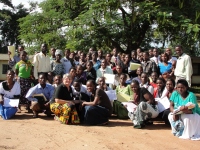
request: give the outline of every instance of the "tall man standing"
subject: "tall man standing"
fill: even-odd
[[[48,53],[47,44],[42,44],[41,47],[41,52],[36,54],[33,59],[34,71],[34,75],[35,79],[38,79],[38,75],[41,73],[44,73],[46,76],[47,78],[47,74],[50,70],[51,72],[50,57],[46,54]]]
[[[178,56],[179,56],[177,60],[176,67],[174,73],[174,74],[176,77],[176,82],[180,79],[185,79],[188,83],[189,86],[191,86],[191,77],[193,73],[192,63],[191,60],[190,56],[184,53],[183,54],[183,49],[181,45],[179,45],[175,47],[175,50]]]

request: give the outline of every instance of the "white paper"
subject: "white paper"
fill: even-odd
[[[158,104],[158,107],[159,113],[169,108],[170,107],[170,103],[168,98],[166,97],[162,97],[164,98],[155,98],[155,102],[156,100]]]
[[[106,84],[114,84],[115,79],[115,75],[113,74],[104,74]]]
[[[13,99],[5,98],[4,96],[4,107],[18,107],[19,103],[19,99]]]
[[[136,107],[137,109],[137,105],[133,104],[135,103],[129,102],[122,102],[123,105],[126,106],[126,107],[129,112],[133,112]]]
[[[117,98],[116,91],[114,90],[108,90],[110,91],[105,91],[105,92],[108,96],[111,101],[116,100],[117,100]]]

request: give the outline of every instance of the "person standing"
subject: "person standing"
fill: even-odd
[[[33,72],[33,67],[32,63],[28,60],[27,59],[27,53],[25,51],[21,51],[20,53],[20,57],[21,59],[15,66],[15,72],[19,81],[21,90],[20,101],[20,105],[22,105],[26,104],[26,108],[29,112],[30,110],[30,102],[25,97],[28,91],[31,87],[32,79],[34,79]]]
[[[150,76],[152,72],[157,72],[157,66],[155,62],[150,60],[149,57],[149,53],[147,52],[143,52],[143,58],[144,62],[142,64],[143,71],[145,74],[146,72],[148,76]]]
[[[179,56],[177,60],[176,67],[174,73],[174,74],[176,77],[176,84],[178,80],[180,79],[184,79],[188,82],[189,88],[191,85],[191,77],[193,73],[192,63],[191,60],[190,56],[184,53],[183,51],[183,47],[180,45],[179,45],[175,47],[175,50],[178,56]]]
[[[13,68],[14,67],[16,63],[20,61],[20,52],[23,51],[24,51],[24,46],[20,46],[22,45],[18,46],[17,56],[16,54],[13,58],[13,61],[10,57],[11,53],[12,52],[8,51],[9,59],[8,64],[10,68]]]
[[[69,58],[70,52],[69,48],[68,50],[67,48],[65,51],[65,57],[62,58],[61,61],[63,63],[65,70],[65,74],[68,73],[69,73],[70,68],[74,66],[75,66],[73,60]]]
[[[48,51],[47,44],[44,44],[44,42],[41,46],[41,52],[36,54],[33,59],[34,71],[34,75],[35,79],[38,79],[38,75],[42,73],[44,73],[46,76],[47,78],[47,74],[50,70],[51,72],[50,57],[47,55]]]

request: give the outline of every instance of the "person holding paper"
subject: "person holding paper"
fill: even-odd
[[[113,89],[115,89],[120,83],[120,76],[122,73],[122,67],[119,63],[117,66],[116,64],[116,70],[117,74],[115,74],[114,84],[113,85]],[[130,75],[126,74],[127,78],[127,82],[129,80],[129,76]]]
[[[19,83],[14,81],[14,78],[15,74],[13,70],[8,70],[6,76],[7,80],[0,83],[0,116],[4,119],[9,119],[15,115],[17,111],[18,107],[4,107],[5,100],[4,102],[4,100],[14,99],[18,99],[18,102],[20,97],[21,92],[20,85]]]
[[[104,74],[113,74],[113,73],[112,69],[107,66],[107,63],[105,59],[104,58],[101,62],[101,69],[100,67],[97,71],[97,76],[96,83],[98,80],[98,78],[104,76]]]
[[[40,73],[38,81],[39,83],[33,87],[29,89],[28,93],[26,94],[26,98],[30,101],[31,101],[31,108],[33,112],[33,118],[37,118],[39,112],[44,112],[47,116],[51,116],[50,106],[50,102],[49,102],[53,97],[54,91],[54,87],[50,84],[46,83],[46,75],[44,73]],[[33,96],[37,94],[43,94],[45,96],[45,100],[44,99],[41,101]],[[45,101],[46,99],[48,101]]]
[[[146,72],[145,74],[144,71],[141,76],[141,82],[140,87],[144,87],[145,88],[153,95],[154,93],[154,89],[149,82],[148,76]]]
[[[98,79],[98,84],[100,85],[97,86],[97,90],[99,88],[105,91],[113,90],[108,86],[106,85],[105,81],[105,77],[101,77]]]
[[[23,51],[24,51],[24,46],[20,45],[18,47],[17,55],[15,55],[13,56],[15,57],[11,58],[11,52],[8,50],[9,59],[8,64],[11,69],[15,66],[16,63],[20,61],[20,52]],[[27,58],[28,60],[28,57]]]
[[[137,104],[137,108],[132,111],[134,112],[129,112],[128,114],[130,118],[133,122],[134,128],[140,129],[144,127],[146,123],[147,125],[148,123],[148,119],[152,118],[156,118],[157,117],[159,113],[158,108],[156,104],[155,100],[152,95],[147,89],[142,87],[140,88],[138,81],[134,80],[133,80],[130,86],[131,86],[132,91],[135,93],[133,100],[133,102],[136,106]]]
[[[131,52],[131,59],[129,64],[128,73],[131,78],[133,78],[137,76],[136,71],[137,70],[130,70],[130,67],[131,63],[141,64],[141,62],[136,58],[137,56],[137,54],[135,50],[134,50],[132,51]]]
[[[127,78],[127,75],[123,73],[120,76],[120,81],[119,79],[120,84],[116,87],[116,94],[120,94],[121,93],[125,94],[129,96],[132,96],[133,95],[133,91],[131,90],[130,85],[128,85],[125,83]],[[128,112],[126,108],[119,100],[115,100],[113,103],[113,110],[114,114],[115,114],[119,117],[117,118],[123,119],[127,119],[128,117]]]
[[[183,79],[179,79],[177,83],[177,91],[174,91],[171,96],[170,99],[170,110],[171,112],[168,117],[169,121],[171,125],[173,135],[183,139],[200,140],[200,109],[197,102],[197,98],[196,98],[195,94],[189,91],[189,86],[187,81]],[[184,113],[178,115],[172,113],[176,110],[178,109]],[[189,103],[191,103],[195,106],[194,107],[190,107],[186,105]]]
[[[171,87],[169,87],[170,81],[168,81],[168,85],[167,87],[169,88],[166,88],[166,84],[164,79],[162,78],[158,78],[156,82],[157,84],[157,88],[154,92],[154,97],[156,100],[158,104],[158,109],[160,105],[162,109],[161,111],[159,108],[159,113],[160,111],[158,118],[161,118],[165,123],[165,124],[169,125],[168,116],[169,112],[170,114],[169,106],[170,104],[168,94],[169,96],[169,92],[168,90],[172,91],[171,90]],[[172,88],[174,89],[174,85]]]
[[[82,106],[85,112],[84,115],[84,120],[86,124],[91,125],[106,125],[108,122],[109,117],[112,113],[112,106],[108,96],[107,95],[102,89],[96,89],[96,85],[95,81],[91,80],[88,80],[86,84],[88,92],[92,93],[91,94],[90,98],[90,102],[84,102],[83,101]]]

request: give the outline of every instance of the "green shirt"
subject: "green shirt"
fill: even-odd
[[[200,115],[200,109],[198,105],[196,97],[194,93],[188,91],[189,93],[187,97],[185,98],[187,99],[183,99],[180,94],[176,91],[174,91],[171,96],[170,98],[170,102],[171,100],[174,104],[174,109],[178,109],[179,106],[181,106],[185,105],[189,102],[193,103],[194,105],[195,103],[195,106],[192,110],[193,113],[196,113]]]
[[[31,66],[29,61],[29,64],[27,60],[27,62],[21,61],[19,62],[15,65],[15,69],[19,70],[18,76],[22,78],[29,78],[31,74],[31,72],[32,64]]]
[[[125,86],[127,87],[121,88],[119,84],[116,88],[116,92],[117,94],[120,93],[126,94],[130,96],[134,95],[133,94],[133,90],[132,92],[130,85]]]

